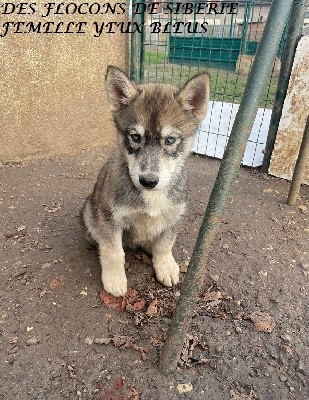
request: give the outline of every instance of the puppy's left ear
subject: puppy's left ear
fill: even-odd
[[[122,106],[126,106],[137,96],[138,92],[136,87],[134,83],[127,77],[123,71],[115,66],[109,65],[107,69],[105,80],[105,85],[107,94],[111,107],[112,111],[118,111]]]
[[[206,113],[208,104],[210,97],[210,77],[208,73],[201,73],[188,81],[185,85],[178,93],[176,97],[180,102],[185,111],[191,111],[200,123],[204,117]]]

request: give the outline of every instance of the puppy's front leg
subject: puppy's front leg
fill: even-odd
[[[173,229],[168,229],[161,234],[154,242],[152,246],[153,262],[153,266],[155,270],[156,274],[158,280],[166,286],[170,286],[175,285],[179,282],[179,267],[174,258],[172,254],[172,249],[176,236],[176,235]]]
[[[102,270],[102,281],[105,291],[117,297],[126,295],[127,290],[127,282],[124,265],[125,265],[125,256],[122,245],[122,232],[117,230],[116,232],[112,229],[108,232],[104,232],[104,235],[99,242],[100,261]]]

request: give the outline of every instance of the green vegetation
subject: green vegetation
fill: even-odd
[[[145,63],[144,82],[164,82],[173,84],[178,86],[185,82],[187,79],[199,72],[208,71],[211,77],[211,100],[228,102],[233,103],[240,103],[247,79],[247,76],[237,74],[232,71],[218,70],[220,69],[173,64],[168,63],[166,57],[166,53],[154,52],[145,52]],[[265,89],[259,107],[272,108],[275,96],[278,79],[273,77]]]

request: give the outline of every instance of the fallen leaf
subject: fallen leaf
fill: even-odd
[[[186,273],[190,262],[189,260],[184,260],[180,261],[179,266],[181,274],[182,273]]]
[[[210,277],[213,282],[218,283],[219,279],[220,279],[218,275],[212,275],[211,273]]]
[[[50,293],[48,290],[44,289],[40,292],[39,297],[41,298],[45,295]]]
[[[293,351],[292,347],[287,345],[283,345],[282,348],[285,353],[289,356],[292,356],[294,352]]]
[[[133,288],[129,288],[125,296],[126,304],[126,310],[129,311],[139,311],[143,310],[146,304],[146,300]]]
[[[70,378],[75,379],[79,378],[78,377],[75,372],[75,371],[74,367],[69,364],[67,364],[67,368]]]
[[[129,306],[130,311],[140,311],[144,308],[146,303],[145,299],[141,298],[140,299],[133,303],[132,305],[130,304],[127,305],[127,310],[128,308]]]
[[[61,277],[57,277],[49,281],[48,284],[51,289],[55,289],[61,287],[65,285],[65,281],[64,283],[65,277],[63,276],[59,276]]]
[[[241,393],[236,390],[230,390],[230,396],[232,400],[253,400],[252,394],[246,395]]]
[[[164,343],[164,339],[162,335],[158,336],[151,336],[150,338],[150,342],[153,347],[162,347]]]
[[[267,271],[263,270],[262,270],[258,272],[258,274],[264,277],[267,277],[268,275]]]
[[[101,299],[106,306],[118,311],[120,311],[124,309],[126,305],[126,299],[123,297],[115,297],[108,293],[103,290],[99,295]]]
[[[223,298],[222,293],[219,291],[208,292],[204,297],[204,300],[207,302],[211,302],[219,300]]]
[[[135,344],[135,340],[133,337],[129,336],[124,336],[114,335],[113,337],[107,338],[94,338],[93,343],[101,345],[113,344],[117,349],[118,347],[121,351],[122,350],[126,348],[131,348],[139,352],[143,361],[147,359],[146,353],[148,353],[148,349],[137,345]]]
[[[50,213],[54,213],[60,210],[61,210],[61,204],[59,203],[52,203],[51,205],[46,207],[45,209]]]
[[[146,314],[147,315],[151,317],[153,317],[157,315],[158,313],[158,301],[156,297],[154,300],[152,300],[147,309]]]
[[[134,386],[131,385],[129,389],[128,396],[128,400],[139,400],[139,394]]]
[[[139,253],[135,255],[135,257],[143,262],[144,264],[152,266],[152,262],[151,260],[146,254],[142,253]]]
[[[223,300],[214,300],[210,302],[207,305],[207,310],[208,310],[215,307],[219,306],[222,301]]]
[[[193,388],[192,384],[190,383],[186,383],[182,384],[178,384],[177,386],[177,389],[179,393],[186,393],[190,392]]]
[[[94,338],[93,343],[101,345],[104,344],[108,344],[112,342],[112,338]]]
[[[132,385],[128,388],[127,389],[124,385],[125,379],[124,375],[119,378],[116,378],[116,380],[110,388],[106,388],[106,384],[101,383],[98,385],[99,393],[99,399],[102,400],[139,400],[139,395],[137,391],[133,385]]]
[[[254,312],[249,315],[249,318],[254,324],[256,331],[261,332],[266,332],[271,333],[275,327],[276,325],[271,316],[264,312],[258,311]]]
[[[125,380],[125,377],[121,376],[121,377],[117,379],[113,386],[113,387],[115,390],[119,390],[123,388]]]

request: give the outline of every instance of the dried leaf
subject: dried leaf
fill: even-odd
[[[266,313],[259,311],[255,311],[257,312],[254,312],[249,315],[249,319],[254,323],[255,327],[255,329],[259,332],[266,332],[271,333],[275,327],[276,325],[271,316]]]
[[[190,335],[187,335],[182,349],[181,352],[181,359],[185,364],[186,365],[190,365],[192,357],[192,356],[195,346],[199,344],[199,340],[197,336],[188,334]]]
[[[230,396],[232,400],[253,400],[252,394],[250,393],[249,395],[243,394],[242,394],[236,390],[230,390]]]
[[[212,275],[211,273],[210,277],[213,282],[218,283],[219,279],[220,279],[218,275]]]
[[[93,341],[95,344],[100,344],[98,345],[104,344],[108,344],[112,342],[112,338],[94,338]]]
[[[150,338],[150,342],[153,347],[159,347],[163,346],[164,342],[163,336],[161,335],[159,336],[151,336]]]
[[[138,253],[140,254],[136,254],[135,257],[143,262],[144,264],[152,266],[152,262],[151,260],[147,255],[143,253]]]
[[[157,315],[158,313],[158,301],[156,297],[149,305],[147,309],[146,314],[147,315],[151,317],[153,317]]]
[[[193,387],[191,383],[186,384],[186,383],[184,384],[179,384],[177,385],[177,389],[179,393],[186,393],[190,392],[193,388]]]
[[[117,379],[113,386],[113,387],[115,390],[119,390],[123,388],[125,380],[125,377],[121,376],[121,377]]]
[[[209,302],[218,301],[218,300],[223,298],[222,293],[219,291],[215,291],[213,292],[208,293],[204,296],[204,300],[207,302]]]
[[[67,368],[69,375],[69,377],[73,379],[77,379],[78,377],[75,372],[75,371],[74,367],[69,364],[67,364]]]
[[[187,260],[182,260],[182,262],[181,260],[179,264],[180,272],[182,273],[186,273],[189,265],[189,262],[191,261]]]
[[[135,387],[131,385],[129,389],[128,396],[128,400],[139,400],[139,394],[135,388]]]
[[[57,277],[49,281],[48,284],[51,289],[55,289],[61,287],[65,285],[65,277],[63,276],[59,276],[61,277]]]
[[[223,301],[221,300],[216,300],[209,302],[207,305],[207,310],[211,309],[212,308],[216,307]]]
[[[146,300],[142,297],[139,294],[134,288],[129,288],[126,295],[125,294],[126,304],[126,310],[129,311],[140,311],[144,308],[146,304]]]
[[[59,203],[53,203],[49,206],[45,207],[46,210],[50,213],[54,213],[60,210],[61,210],[61,204]]]
[[[130,305],[130,309],[134,311],[140,311],[145,308],[146,302],[144,298],[142,298],[137,301],[133,303],[135,304]],[[129,306],[128,304],[127,308]]]
[[[139,395],[137,391],[133,385],[132,385],[127,389],[124,385],[125,379],[126,378],[122,376],[122,377],[116,379],[115,383],[110,388],[106,388],[104,383],[99,384],[99,398],[102,400],[139,400]]]
[[[135,339],[132,337],[128,336],[124,336],[114,335],[113,337],[109,338],[96,338],[92,341],[96,344],[102,345],[110,344],[110,343],[121,350],[125,349],[126,348],[131,348],[139,352],[143,361],[147,359],[146,353],[148,353],[148,349],[144,347],[139,346],[135,344]]]
[[[112,295],[104,291],[100,292],[100,297],[103,302],[106,306],[115,310],[120,311],[124,309],[126,305],[126,299],[123,297],[115,297]]]

